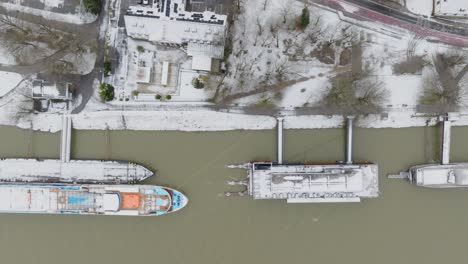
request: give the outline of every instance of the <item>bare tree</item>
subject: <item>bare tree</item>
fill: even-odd
[[[292,13],[292,1],[290,0],[284,0],[282,5],[281,8],[281,15],[283,19],[283,24],[287,24],[285,23],[289,20],[288,19]]]
[[[271,0],[263,0],[263,4],[262,2],[263,7],[263,11],[266,11],[266,9],[270,1]]]
[[[363,75],[358,78],[349,72],[337,75],[331,79],[331,86],[329,87],[320,103],[323,109],[329,114],[359,114],[376,113],[382,110],[381,106],[386,100],[388,93],[384,87],[382,81],[375,76],[371,76]]]

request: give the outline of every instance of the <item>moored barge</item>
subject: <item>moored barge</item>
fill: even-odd
[[[67,162],[63,162],[59,160],[47,159],[0,159],[0,182],[53,183],[75,183],[82,184],[89,183],[118,184],[135,183],[146,179],[154,175],[151,171],[144,167],[135,163],[119,161],[81,160],[71,160]]]

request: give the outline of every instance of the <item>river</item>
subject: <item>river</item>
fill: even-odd
[[[425,189],[411,185],[402,180],[387,180],[386,174],[407,169],[410,165],[421,164],[438,156],[438,131],[434,128],[410,128],[406,129],[356,129],[355,134],[355,160],[370,160],[379,164],[381,197],[354,204],[287,204],[283,201],[255,201],[246,197],[223,197],[222,192],[233,189],[224,182],[245,176],[245,171],[225,169],[225,165],[245,162],[256,159],[276,159],[276,131],[251,131],[188,133],[183,132],[87,131],[73,131],[72,159],[111,159],[136,161],[158,171],[158,175],[144,183],[165,185],[179,189],[189,197],[190,204],[180,212],[160,217],[122,217],[2,214],[0,218],[0,263],[70,264],[81,263],[193,263],[197,264],[266,263],[426,263],[465,263],[468,258],[465,251],[468,216],[468,191]],[[344,160],[344,129],[285,131],[284,160],[291,162],[314,161],[318,162]],[[8,127],[1,127],[0,157],[25,157],[30,155],[43,158],[59,158],[59,134],[40,133]],[[468,161],[468,127],[454,127],[452,133],[452,161]]]

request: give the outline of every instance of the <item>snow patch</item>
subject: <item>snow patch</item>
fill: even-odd
[[[2,84],[1,86],[0,84],[0,97],[2,97],[8,93],[16,87],[21,81],[23,79],[21,75],[16,73],[0,71],[0,80]]]
[[[414,13],[422,15],[431,16],[433,9],[433,0],[406,0],[406,5],[409,10]]]

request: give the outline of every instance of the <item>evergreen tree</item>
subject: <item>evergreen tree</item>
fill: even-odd
[[[84,0],[84,4],[86,11],[91,13],[97,15],[100,13],[102,5],[102,0]]]
[[[299,27],[302,29],[304,29],[309,25],[310,21],[310,12],[307,6],[305,6],[302,10],[301,17],[300,15],[299,22]]]

